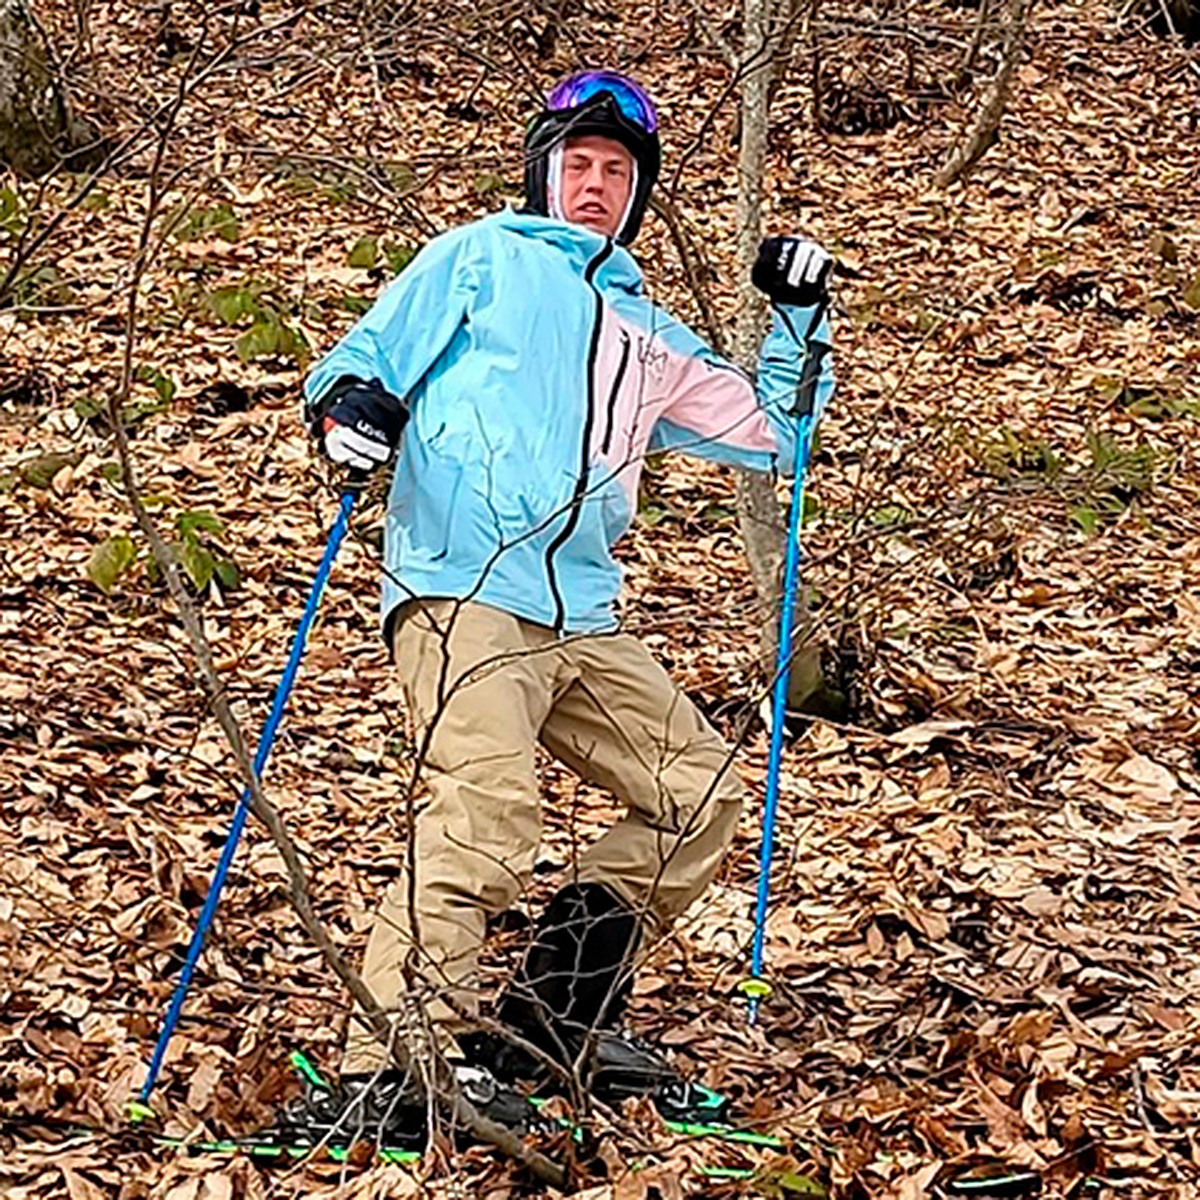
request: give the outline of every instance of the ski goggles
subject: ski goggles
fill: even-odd
[[[658,122],[656,110],[647,93],[634,81],[616,72],[604,70],[587,70],[567,77],[554,86],[546,101],[546,109],[552,112],[576,109],[603,95],[609,96],[622,116],[646,134],[656,133]]]

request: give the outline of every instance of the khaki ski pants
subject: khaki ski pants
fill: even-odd
[[[639,641],[624,633],[558,639],[551,630],[477,603],[427,599],[409,604],[399,616],[393,642],[418,751],[424,747],[423,779],[430,798],[415,820],[415,912],[410,912],[410,879],[407,865],[382,904],[371,929],[364,967],[364,981],[386,1012],[402,1011],[405,997],[420,996],[445,1048],[479,1010],[476,962],[488,918],[509,908],[530,881],[543,825],[534,750],[538,741],[585,780],[610,790],[627,807],[623,816],[572,864],[570,880],[603,883],[638,911],[651,927],[664,925],[682,912],[712,879],[734,834],[744,789],[732,768],[727,746]],[[353,1019],[343,1063],[344,1074],[374,1071],[384,1064],[387,1052]]]

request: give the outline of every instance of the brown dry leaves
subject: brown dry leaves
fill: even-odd
[[[1200,1006],[1199,780],[1200,539],[1195,478],[1197,322],[1181,291],[1200,263],[1193,90],[1179,51],[1116,32],[1100,5],[1042,9],[1003,136],[968,189],[938,195],[927,184],[948,132],[932,118],[859,139],[813,135],[802,70],[780,88],[771,221],[835,243],[857,275],[842,282],[837,362],[844,389],[826,424],[813,482],[822,510],[804,538],[822,626],[858,661],[855,724],[814,727],[787,753],[769,946],[776,996],[753,1030],[730,993],[745,971],[758,846],[753,807],[725,874],[648,961],[634,1015],[710,1084],[735,1093],[740,1113],[797,1141],[784,1171],[819,1172],[845,1197],[926,1196],[942,1166],[998,1158],[1042,1169],[1050,1195],[1076,1194],[1088,1174],[1123,1182],[1127,1194],[1189,1196],[1196,1185]],[[446,1189],[396,1168],[312,1166],[281,1175],[129,1146],[117,1139],[237,797],[229,756],[197,690],[183,636],[158,593],[136,580],[103,597],[83,574],[95,543],[132,525],[104,470],[111,448],[69,406],[112,391],[120,360],[120,298],[145,191],[138,178],[106,180],[110,202],[69,219],[54,249],[78,310],[22,323],[0,311],[0,473],[19,472],[0,500],[6,535],[0,571],[0,1106],[4,1200],[244,1200],[271,1195],[405,1196]],[[378,281],[345,257],[362,233],[405,242],[494,206],[475,191],[487,171],[512,179],[524,75],[480,76],[477,61],[426,48],[397,73],[358,71],[338,58],[336,29],[315,24],[275,45],[278,66],[216,87],[188,130],[242,223],[241,237],[175,244],[151,266],[138,358],[179,382],[170,413],[142,424],[134,444],[164,522],[186,508],[220,515],[245,586],[205,601],[206,625],[236,708],[253,738],[262,722],[334,505],[295,414],[296,370],[238,362],[231,332],[204,316],[194,293],[254,278],[269,286],[319,350],[352,319],[342,301],[372,295]],[[322,914],[352,951],[400,853],[408,760],[399,690],[374,631],[375,551],[366,538],[341,558],[266,781],[309,855]],[[334,1063],[344,1003],[285,905],[279,858],[252,828],[237,863],[167,1067],[160,1100],[178,1134],[253,1129],[295,1088],[284,1061],[292,1043]],[[654,511],[626,545],[632,625],[728,732],[756,703],[753,593],[741,559],[727,474],[678,462],[649,476]],[[575,27],[598,56],[649,54],[638,69],[663,98],[668,161],[690,143],[724,78],[713,64],[664,49],[687,40],[687,12],[620,9]],[[735,1194],[743,1185],[700,1182],[699,1161],[756,1169],[763,1154],[676,1140],[636,1110],[615,1122],[584,1195],[596,1200]],[[721,113],[685,173],[681,196],[723,282],[731,274],[732,122]],[[614,816],[610,800],[548,768],[548,865]],[[164,71],[159,18],[130,10],[94,15],[121,79]],[[347,141],[417,169],[421,212],[367,188],[346,204]],[[455,1184],[493,1200],[521,1193],[511,1168],[475,1150],[453,1161]],[[660,295],[693,316],[665,231],[653,221],[640,248]],[[1093,433],[1123,451],[1152,447],[1152,488],[1100,461]],[[738,763],[760,793],[766,740],[756,728]],[[1089,538],[1070,509],[1116,500]],[[314,155],[265,172],[266,124],[275,150]],[[44,488],[19,480],[24,465],[53,453]],[[562,46],[537,66],[546,79],[573,61]],[[231,412],[215,382],[242,389]],[[325,192],[290,185],[305,171]],[[65,1126],[108,1128],[99,1140]]]

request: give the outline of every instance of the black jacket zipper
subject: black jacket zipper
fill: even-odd
[[[611,239],[606,239],[605,247],[586,267],[584,280],[595,292],[595,316],[590,340],[586,367],[587,379],[587,405],[582,434],[580,467],[564,525],[548,545],[545,556],[549,584],[555,603],[554,630],[559,634],[563,633],[565,622],[565,604],[555,575],[554,556],[570,537],[578,524],[587,487],[590,459],[590,448],[592,429],[595,421],[596,393],[594,373],[598,352],[603,314],[603,298],[593,278],[601,265],[612,254],[613,246]]]
[[[623,346],[620,360],[609,395],[607,410],[607,423],[602,445],[602,452],[607,454],[610,450],[614,429],[615,413],[619,392],[629,361],[631,346],[631,340],[628,332],[622,329],[621,334]]]

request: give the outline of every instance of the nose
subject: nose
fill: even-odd
[[[593,163],[589,167],[584,182],[584,190],[589,192],[598,193],[603,190],[604,178],[604,173],[602,165]]]

